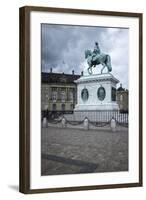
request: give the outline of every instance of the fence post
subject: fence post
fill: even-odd
[[[46,117],[44,117],[42,122],[42,126],[43,128],[47,128],[48,126],[48,121]]]
[[[85,118],[84,121],[84,128],[85,130],[89,130],[89,122],[88,118]]]
[[[62,122],[62,127],[65,128],[67,124],[66,121],[66,120],[63,116],[62,120],[61,124]]]
[[[115,132],[116,130],[116,120],[113,118],[112,117],[110,125],[111,127],[112,132]]]

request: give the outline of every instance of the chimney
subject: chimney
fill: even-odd
[[[122,89],[122,84],[120,82],[120,86]]]
[[[52,68],[50,68],[50,73],[52,73]]]
[[[72,70],[72,75],[74,75],[74,70]]]
[[[83,76],[83,71],[81,71],[81,76]]]

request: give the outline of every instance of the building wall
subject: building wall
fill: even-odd
[[[124,90],[126,91],[117,91],[117,102],[121,111],[128,111],[128,90]]]
[[[44,110],[48,109],[48,105],[50,93],[49,89],[50,89],[49,85],[47,84],[42,84],[41,87],[41,109]]]
[[[42,82],[42,90],[41,105],[42,112],[43,110],[54,111],[73,111],[73,109],[75,105],[77,102],[76,93],[77,93],[76,89],[76,85],[74,84],[43,84]]]

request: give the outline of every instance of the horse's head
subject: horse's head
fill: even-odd
[[[92,54],[90,50],[85,50],[85,59],[89,57],[87,56],[91,56],[91,54]]]

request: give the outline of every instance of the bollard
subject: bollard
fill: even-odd
[[[47,128],[48,126],[48,122],[46,117],[43,118],[42,126],[43,128]]]
[[[111,125],[110,123],[111,127],[112,132],[115,132],[116,130],[116,121],[113,117],[111,120]]]
[[[66,120],[63,116],[62,121],[62,127],[65,128],[66,128],[67,123],[66,125]]]
[[[88,118],[85,118],[84,121],[84,128],[85,130],[89,130],[89,122]]]

